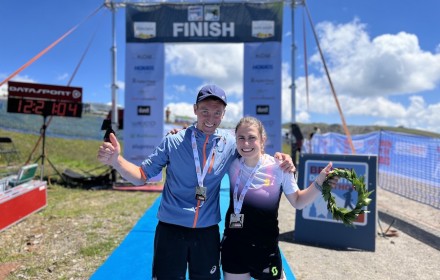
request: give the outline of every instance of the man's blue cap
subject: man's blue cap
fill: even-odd
[[[211,97],[216,98],[222,101],[225,105],[226,106],[227,105],[227,101],[225,91],[219,87],[215,85],[207,85],[203,87],[202,87],[197,95],[196,104],[201,101],[207,99],[205,98]]]

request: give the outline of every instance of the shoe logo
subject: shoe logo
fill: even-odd
[[[210,271],[210,274],[214,274],[216,272],[217,268],[216,266],[213,266]]]
[[[274,267],[276,266],[272,267],[271,271],[273,276],[276,276],[278,273],[278,271],[276,267]]]

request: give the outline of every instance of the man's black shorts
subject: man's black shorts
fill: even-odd
[[[251,277],[255,279],[280,279],[282,275],[282,261],[280,251],[277,242],[270,242],[270,245],[257,244],[242,238],[229,238],[228,236],[224,236],[221,245],[221,258],[222,268],[224,272],[236,274],[250,273]]]
[[[218,224],[207,228],[190,228],[159,222],[156,228],[154,246],[153,273],[153,277],[157,277],[158,280],[163,279],[186,279],[186,271],[188,266],[190,279],[220,279],[220,247],[220,236]]]

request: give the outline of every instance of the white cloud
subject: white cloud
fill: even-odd
[[[403,32],[396,34],[384,34],[375,38],[371,39],[366,31],[366,26],[356,19],[352,22],[338,25],[324,21],[316,26],[320,37],[320,42],[337,96],[342,108],[344,115],[367,117],[374,117],[376,123],[385,123],[440,132],[439,120],[440,114],[438,110],[440,103],[432,104],[427,104],[423,96],[423,91],[437,90],[440,79],[440,52],[431,53],[421,49],[416,35]],[[309,88],[310,92],[310,108],[307,112],[305,82],[305,77],[296,78],[297,90],[297,116],[303,113],[330,114],[338,111],[330,89],[328,79],[324,71],[319,53],[314,53],[310,60]]]
[[[408,94],[433,89],[440,80],[440,53],[434,54],[421,50],[419,44],[417,36],[403,32],[396,34],[384,34],[371,40],[365,30],[366,26],[355,19],[352,23],[336,25],[328,22],[321,23],[316,26],[321,35],[320,42],[327,64],[330,69],[331,77],[339,93],[356,96],[382,96]],[[321,73],[323,73],[320,56],[317,52],[311,59],[315,67],[319,67]]]
[[[68,73],[64,73],[57,76],[59,77],[55,78],[59,81],[63,81],[66,80],[69,76],[69,74]]]
[[[243,44],[166,44],[166,62],[170,70],[170,75],[178,75],[196,77],[202,79],[205,83],[213,83],[221,85],[228,94],[228,96],[234,95],[241,98],[242,90],[243,68]]]
[[[317,25],[320,41],[340,105],[346,118],[364,119],[366,124],[398,125],[440,132],[440,103],[428,104],[423,94],[424,91],[437,90],[440,79],[440,52],[432,53],[421,49],[416,35],[403,32],[395,34],[384,34],[370,39],[366,25],[356,19],[349,23],[339,24],[324,22]],[[198,88],[207,83],[221,84],[228,94],[229,102],[224,120],[233,123],[242,116],[242,101],[233,103],[231,97],[242,100],[243,58],[243,44],[167,44],[166,49],[166,62],[172,75],[194,77],[200,80]],[[304,76],[297,77],[295,82],[296,122],[314,122],[318,114],[337,122],[338,110],[318,53],[314,53],[309,60],[309,104],[307,103],[306,80]],[[282,122],[291,122],[291,89],[290,62],[284,62],[282,70]],[[192,104],[170,103],[175,109],[183,115],[193,116]],[[190,88],[186,85],[174,85],[174,92],[193,95],[197,88]]]

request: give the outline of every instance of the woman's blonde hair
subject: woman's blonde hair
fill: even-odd
[[[248,116],[244,116],[246,117],[241,118],[236,126],[235,130],[235,134],[236,134],[238,129],[243,125],[250,125],[248,126],[254,125],[256,126],[259,134],[259,136],[262,142],[262,146],[261,149],[263,154],[264,152],[264,148],[267,136],[266,133],[265,129],[261,121],[254,117]]]

